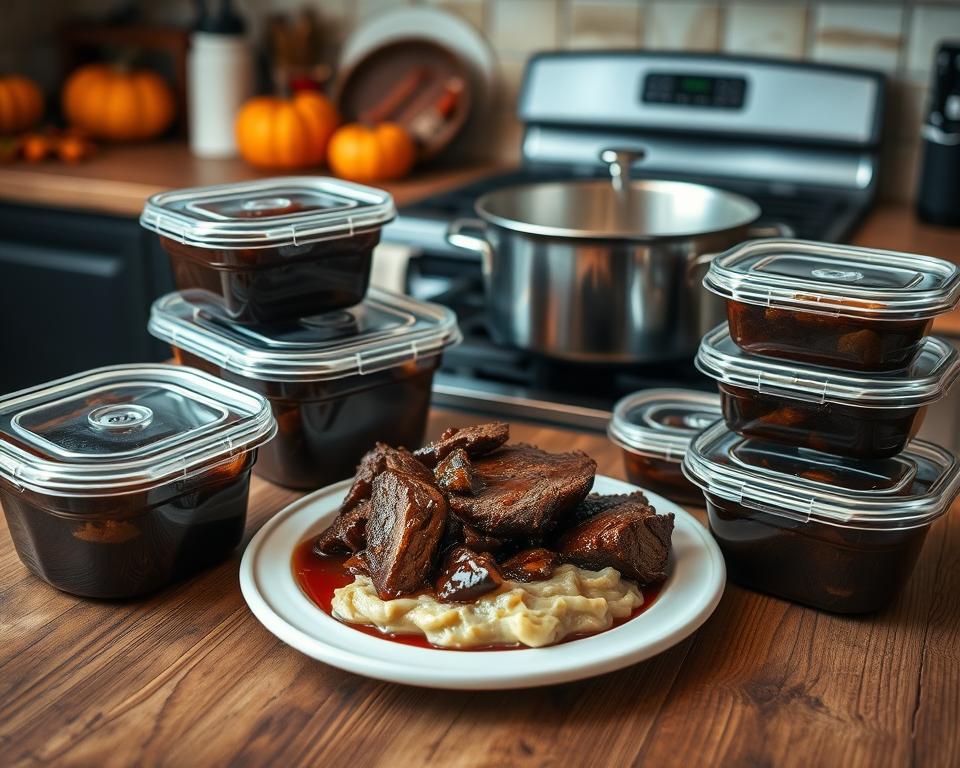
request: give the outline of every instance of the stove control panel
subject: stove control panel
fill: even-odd
[[[642,101],[649,104],[666,104],[682,106],[705,107],[728,109],[743,109],[748,80],[743,77],[719,77],[687,73],[652,71],[644,75],[641,94]]]

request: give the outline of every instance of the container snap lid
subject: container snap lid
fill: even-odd
[[[851,317],[900,320],[929,318],[950,310],[960,301],[960,268],[944,260],[922,255],[788,239],[764,239],[745,242],[713,258],[703,282],[708,289],[726,298],[751,304]]]
[[[394,218],[396,211],[392,197],[385,191],[328,177],[276,177],[262,180],[176,190],[157,194],[149,198],[140,218],[143,227],[187,245],[205,248],[254,248],[304,244],[345,237],[379,228]]]
[[[238,375],[262,381],[311,381],[335,379],[353,375],[364,375],[433,355],[461,340],[455,314],[446,307],[416,300],[372,287],[363,302],[350,308],[304,318],[280,327],[271,327],[269,334],[233,322],[224,315],[220,298],[201,289],[168,294],[153,304],[148,330],[156,337]]]
[[[718,394],[685,389],[669,389],[663,388],[640,391],[622,398],[615,406],[612,418],[608,426],[608,435],[615,444],[630,451],[655,458],[679,462],[693,437],[722,416]]]
[[[812,520],[834,526],[869,529],[911,528],[927,524],[948,509],[960,491],[960,465],[953,455],[936,445],[920,440],[913,440],[904,452],[892,458],[873,461],[846,459],[804,448],[745,438],[733,433],[721,422],[703,432],[693,440],[683,462],[683,472],[693,482],[710,494],[767,513],[803,522]]]
[[[782,394],[794,399],[820,403],[833,403],[853,407],[891,408],[916,407],[936,401],[943,397],[960,374],[960,355],[950,343],[936,337],[925,337],[915,359],[906,371],[874,374],[852,372],[747,354],[735,344],[725,322],[704,336],[695,360],[696,367],[702,372],[722,383],[763,393]]]
[[[46,493],[65,495],[122,493],[128,490],[145,490],[214,465],[271,439],[277,428],[267,400],[257,394],[192,369],[159,365],[122,365],[92,370],[11,394],[0,399],[0,476],[12,483]]]

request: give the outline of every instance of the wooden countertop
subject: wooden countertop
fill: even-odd
[[[151,195],[168,189],[218,184],[281,175],[254,169],[239,159],[203,159],[192,156],[184,144],[168,142],[121,147],[103,146],[98,155],[88,161],[73,165],[51,160],[34,165],[23,162],[0,166],[0,200],[12,202],[91,211],[131,217],[139,216],[145,200]],[[398,207],[494,171],[496,167],[487,164],[453,168],[428,169],[404,180],[381,185],[393,195]],[[317,173],[311,169],[304,174]]]
[[[619,672],[576,683],[517,692],[440,692],[372,681],[313,661],[278,641],[259,624],[242,601],[237,576],[241,549],[226,563],[143,601],[99,602],[69,597],[41,583],[18,561],[7,530],[0,531],[0,744],[6,765],[432,765],[443,766],[644,765],[952,766],[960,764],[960,699],[956,696],[960,669],[960,520],[956,511],[932,525],[915,572],[894,604],[875,616],[845,617],[821,613],[729,585],[715,613],[697,633],[659,656]],[[554,450],[584,449],[599,461],[599,472],[623,478],[618,451],[602,436],[515,424],[512,436]],[[255,479],[245,542],[269,517],[300,495]],[[473,422],[469,416],[434,411],[428,432],[434,437],[447,425]]]

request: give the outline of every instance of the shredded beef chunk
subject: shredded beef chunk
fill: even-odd
[[[557,549],[562,560],[589,569],[613,567],[625,577],[644,584],[665,579],[674,521],[673,514],[660,515],[644,501],[631,495],[625,497],[618,503],[585,520],[567,531],[559,539]]]
[[[369,576],[368,566],[363,552],[359,552],[346,559],[343,564],[345,569],[349,572],[355,575],[365,575]]]
[[[439,600],[465,602],[474,600],[482,595],[495,590],[504,582],[492,557],[488,554],[475,552],[463,546],[452,549],[447,556],[443,570],[436,583],[436,595]]]
[[[504,447],[491,454],[472,460],[476,489],[472,495],[449,494],[450,509],[466,523],[494,537],[538,538],[551,528],[557,519],[582,501],[592,486],[596,469],[596,462],[584,453],[551,454],[529,445],[517,444]]]
[[[452,513],[447,516],[447,524],[440,548],[440,552],[447,552],[456,546],[464,546],[476,552],[482,552],[497,553],[510,543],[486,534],[469,525],[464,524]]]
[[[434,471],[437,484],[443,491],[450,493],[469,494],[475,491],[475,481],[469,457],[465,450],[461,448],[457,448],[439,462]]]
[[[329,555],[337,553],[354,553],[366,547],[366,538],[365,531],[372,507],[371,501],[368,499],[360,502],[352,508],[340,513],[331,525],[317,537],[314,543],[313,550],[317,555]]]
[[[373,480],[379,474],[388,469],[413,475],[428,482],[433,480],[427,467],[417,460],[412,453],[403,448],[393,448],[383,443],[378,443],[362,457],[353,482],[341,506],[341,512],[348,511],[371,496]]]
[[[590,494],[563,520],[567,527],[577,524],[623,504],[628,501],[644,505],[649,505],[647,497],[640,490],[629,494],[619,494],[603,495],[595,493]]]
[[[505,579],[521,582],[531,582],[549,579],[560,562],[560,557],[556,552],[543,548],[536,548],[521,551],[500,564],[500,572]]]
[[[363,556],[374,586],[381,599],[391,599],[414,592],[425,585],[445,527],[447,512],[447,503],[442,493],[433,485],[410,474],[388,469],[375,477],[372,486],[372,511],[366,528],[367,546]]]
[[[430,467],[434,467],[456,449],[461,448],[471,457],[477,457],[497,449],[509,440],[509,425],[500,421],[460,428],[450,428],[443,432],[438,440],[414,452],[415,457]]]
[[[376,476],[387,470],[408,475],[425,482],[432,483],[433,477],[429,470],[404,448],[396,449],[378,442],[375,447],[362,458],[352,485],[341,505],[339,514],[330,527],[318,536],[314,545],[314,552],[320,555],[358,552],[366,546],[366,528],[372,507],[370,501],[373,483]]]

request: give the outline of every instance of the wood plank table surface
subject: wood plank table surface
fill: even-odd
[[[509,692],[446,692],[382,683],[337,670],[301,655],[266,632],[246,607],[237,584],[241,547],[227,563],[142,601],[98,602],[62,594],[33,577],[17,558],[4,525],[0,543],[0,765],[339,766],[704,766],[958,766],[960,759],[960,524],[956,510],[932,526],[915,571],[898,600],[879,614],[860,617],[832,616],[728,585],[715,614],[695,634],[659,656],[616,673],[560,686]],[[512,437],[553,450],[583,449],[596,458],[602,473],[623,478],[618,451],[602,436],[515,423]],[[300,495],[254,479],[245,543],[268,518]],[[428,436],[436,436],[445,426],[473,423],[474,416],[434,411]]]

